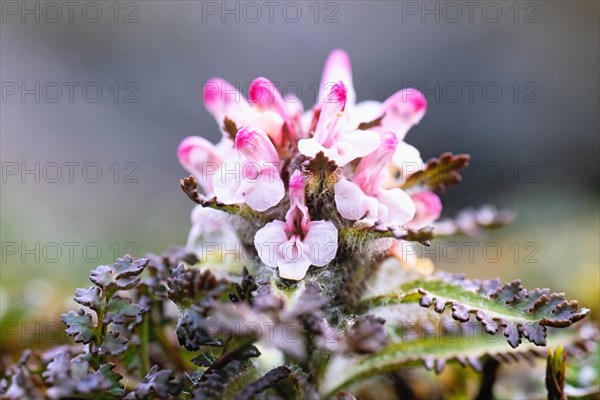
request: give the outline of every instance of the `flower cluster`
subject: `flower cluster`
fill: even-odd
[[[203,90],[203,102],[221,128],[223,136],[220,142],[214,145],[202,137],[192,136],[183,140],[178,149],[179,162],[195,177],[207,198],[213,198],[221,205],[244,205],[256,212],[266,214],[269,222],[255,232],[253,244],[263,265],[278,268],[280,277],[298,281],[305,276],[310,266],[324,267],[334,259],[338,246],[338,232],[347,226],[364,223],[376,223],[418,229],[429,225],[439,217],[442,209],[439,197],[431,191],[420,189],[405,191],[400,187],[410,176],[424,167],[419,151],[404,141],[407,132],[422,119],[428,106],[423,94],[414,89],[400,90],[382,103],[371,101],[356,103],[349,58],[343,50],[335,50],[328,57],[322,77],[318,102],[305,113],[298,98],[284,98],[272,82],[262,77],[254,80],[249,87],[248,100],[232,85],[220,78],[214,78],[205,83]],[[187,246],[192,251],[200,238],[208,234],[223,235],[229,240],[235,235],[233,224],[224,211],[199,205],[192,213],[193,226]],[[315,181],[307,166],[320,157],[336,168],[330,185],[306,185],[307,181]],[[321,209],[314,209],[320,202],[306,202],[306,191],[313,199],[331,190],[334,207],[321,204]]]

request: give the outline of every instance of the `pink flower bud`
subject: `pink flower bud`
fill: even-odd
[[[387,99],[382,105],[383,117],[380,126],[375,128],[381,130],[391,130],[395,132],[400,140],[403,140],[406,134],[411,127],[418,124],[425,114],[427,107],[427,103],[424,95],[418,90],[411,88],[407,88],[399,91]]]
[[[386,177],[387,171],[398,146],[398,140],[396,136],[392,131],[380,134],[381,143],[379,147],[370,154],[362,158],[356,170],[356,174],[353,181],[362,188],[365,193],[374,193],[379,190],[380,184]]]
[[[301,170],[295,170],[291,176],[289,182],[289,189],[290,197],[294,202],[294,200],[299,201],[304,205],[304,187],[305,183]]]
[[[353,88],[351,64],[348,54],[342,50],[336,49],[331,52],[326,61],[320,84],[318,103],[323,102],[327,97],[332,84],[340,81],[344,82],[348,89],[346,97],[349,104],[353,105],[355,101],[355,94]]]
[[[302,237],[306,232],[307,227],[310,220],[308,208],[305,203],[304,179],[301,171],[296,169],[290,178],[289,183],[290,208],[286,215],[286,229],[290,232],[294,232]]]
[[[273,144],[266,133],[259,128],[247,126],[240,129],[237,133],[235,140],[235,148],[251,161],[259,164],[263,164],[267,163],[272,164],[278,163],[279,159],[277,153]]]
[[[435,193],[428,191],[422,191],[410,195],[415,205],[416,210],[414,218],[407,224],[407,226],[418,229],[431,224],[440,217],[442,210],[442,204],[440,198]]]
[[[249,102],[255,107],[261,110],[271,110],[277,112],[285,121],[289,120],[286,103],[278,90],[272,82],[265,78],[259,77],[252,82],[249,88]]]
[[[213,78],[204,83],[203,89],[203,102],[207,110],[212,114],[219,126],[221,126],[225,117],[235,120],[240,115],[248,111],[250,107],[247,101],[235,87],[226,81],[220,78]]]
[[[195,176],[208,195],[212,192],[212,178],[218,169],[221,158],[215,146],[211,142],[201,137],[191,136],[184,139],[178,147],[177,154],[181,165],[189,172]]]

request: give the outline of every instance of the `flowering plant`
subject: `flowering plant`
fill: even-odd
[[[230,83],[215,77],[204,84],[203,101],[223,133],[217,145],[201,137],[187,137],[178,147],[179,162],[193,175],[181,180],[182,190],[197,204],[192,213],[192,228],[185,248],[175,248],[162,255],[135,260],[126,255],[112,266],[99,266],[89,275],[94,286],[76,291],[75,301],[85,307],[61,316],[77,346],[64,346],[43,354],[27,353],[20,362],[8,369],[2,388],[3,397],[95,398],[99,396],[118,398],[335,398],[352,399],[354,393],[381,399],[384,392],[363,387],[366,381],[392,372],[396,397],[418,397],[405,372],[418,365],[440,372],[448,362],[456,362],[484,372],[478,398],[490,398],[498,362],[544,356],[548,333],[581,320],[590,311],[547,289],[525,290],[518,280],[504,285],[497,280],[474,280],[434,270],[432,262],[418,253],[417,246],[428,246],[435,236],[470,235],[508,223],[512,216],[489,207],[463,213],[456,220],[439,220],[443,207],[438,195],[460,180],[460,171],[468,165],[468,155],[447,153],[423,163],[418,150],[404,141],[407,132],[423,118],[428,104],[418,90],[402,89],[382,103],[371,101],[356,103],[348,55],[337,49],[327,59],[317,103],[305,113],[298,99],[284,98],[269,80],[259,77],[250,84],[247,99]],[[588,327],[553,338],[575,356],[591,351],[597,331]],[[563,349],[549,355],[546,382],[550,398],[565,396]]]

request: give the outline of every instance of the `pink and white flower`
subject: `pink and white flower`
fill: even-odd
[[[249,86],[249,103],[234,86],[220,78],[212,78],[204,84],[203,93],[203,100],[206,108],[213,116],[225,136],[228,134],[223,130],[225,117],[232,120],[238,128],[246,126],[255,126],[261,128],[278,145],[282,144],[284,140],[282,129],[285,121],[289,124],[287,128],[294,129],[293,121],[301,116],[302,110],[301,103],[296,99],[290,101],[283,98],[273,83],[264,78],[258,78]]]
[[[343,50],[337,49],[331,52],[326,62],[320,85],[317,107],[325,107],[325,103],[330,102],[335,99],[333,89],[339,81],[343,82],[346,91],[345,114],[350,130],[355,129],[362,123],[370,122],[381,118],[379,124],[369,128],[369,131],[382,132],[393,131],[399,141],[396,152],[391,163],[401,174],[403,178],[418,170],[422,169],[423,162],[417,149],[403,141],[407,133],[413,126],[418,124],[425,114],[427,107],[425,96],[417,90],[412,88],[405,88],[395,93],[382,103],[375,101],[366,101],[355,104],[356,96],[353,86],[351,64],[348,56]],[[307,157],[315,151],[306,149]]]
[[[410,88],[406,88],[397,92],[391,96],[382,103],[375,101],[366,101],[358,104],[352,109],[350,114],[354,123],[358,123],[372,121],[378,118],[382,118],[379,124],[370,129],[380,132],[392,131],[396,134],[399,140],[403,140],[410,129],[419,123],[426,113],[427,103],[424,95],[416,89]]]
[[[283,165],[299,165],[298,153],[311,158],[322,152],[339,166],[342,175],[334,187],[334,198],[338,212],[348,220],[381,220],[386,224],[418,228],[428,225],[439,217],[441,206],[438,196],[429,192],[416,192],[409,195],[398,188],[398,177],[402,182],[413,173],[422,169],[423,163],[418,150],[403,141],[406,133],[424,117],[427,106],[424,96],[416,89],[402,89],[383,102],[369,101],[357,103],[353,84],[351,64],[348,55],[341,50],[334,50],[327,59],[321,81],[317,103],[304,115],[301,101],[281,96],[274,83],[263,77],[256,78],[249,86],[247,100],[235,86],[220,78],[209,79],[202,88],[204,105],[220,126],[223,136],[220,142],[214,145],[205,139],[193,136],[183,140],[178,149],[179,162],[195,176],[207,196],[214,196],[223,204],[245,204],[257,212],[263,212],[277,206],[285,196],[285,187],[281,176]],[[284,221],[271,221],[256,233],[254,243],[263,263],[279,270],[280,276],[287,279],[301,280],[311,266],[323,266],[332,261],[337,250],[337,229],[331,221],[311,221],[304,197],[304,180],[300,171],[295,171],[290,178],[289,190],[290,206]],[[188,240],[189,249],[205,238],[224,232],[226,240],[236,240],[236,236],[222,211],[197,208],[192,213],[193,227]],[[231,125],[224,122],[228,119],[232,121],[238,132],[232,132]]]
[[[191,220],[192,226],[189,233],[186,246],[187,250],[194,253],[201,260],[206,260],[209,253],[215,254],[215,245],[225,246],[226,249],[243,249],[231,224],[230,215],[222,211],[197,205],[191,213]],[[224,140],[216,146],[202,137],[190,136],[183,140],[178,148],[178,157],[182,166],[193,175],[201,186],[205,195],[209,197],[213,195],[213,179],[220,166],[223,154],[231,153]]]
[[[345,110],[349,90],[341,80],[334,84],[329,93],[323,100],[318,120],[313,136],[307,139],[303,139],[298,142],[298,150],[307,157],[315,157],[319,152],[323,152],[328,158],[336,162],[338,166],[343,166],[357,158],[365,156],[375,150],[380,144],[379,135],[372,131],[351,129]]]
[[[334,186],[336,207],[343,217],[351,220],[370,219],[379,219],[384,221],[388,224],[403,225],[413,218],[415,211],[415,206],[410,196],[398,188],[384,190],[381,186],[387,177],[388,169],[398,145],[398,140],[395,134],[391,132],[381,133],[381,145],[377,150],[365,157],[358,163],[352,182],[344,177]]]
[[[264,211],[278,204],[284,195],[284,185],[279,173],[280,161],[276,150],[266,133],[260,128],[247,126],[240,129],[237,133],[235,140],[235,147],[239,154],[222,161],[213,181],[214,192],[218,200],[226,204],[238,204],[245,203],[255,211]]]
[[[311,265],[322,267],[328,264],[336,255],[338,244],[338,232],[331,221],[311,221],[308,209],[305,204],[304,181],[301,171],[297,170],[291,176],[289,184],[290,208],[286,215],[285,221],[273,221],[268,223],[255,234],[255,246],[261,260],[265,265],[279,269],[279,274],[283,279],[299,280],[303,278]]]
[[[284,99],[276,87],[274,83],[263,77],[259,77],[252,82],[250,86],[248,95],[250,103],[258,113],[274,112],[282,118],[287,127],[287,135],[282,131],[278,137],[277,144],[283,146],[287,138],[295,147],[299,132],[297,132],[299,122],[303,112],[301,100],[297,98],[289,100]],[[275,136],[271,137],[275,140]]]
[[[196,136],[189,136],[182,141],[178,148],[177,153],[180,164],[189,172],[194,175],[197,181],[202,187],[205,195],[211,196],[213,192],[213,186],[212,181],[214,176],[218,169],[225,153],[227,155],[229,143],[222,142],[216,146],[204,138]]]

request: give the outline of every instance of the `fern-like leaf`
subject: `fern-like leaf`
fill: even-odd
[[[413,174],[400,186],[403,190],[415,186],[424,186],[438,192],[442,192],[449,186],[458,183],[462,180],[460,173],[463,169],[467,167],[470,160],[470,156],[466,154],[461,154],[455,155],[448,152],[443,154],[438,158],[434,158],[428,161],[424,169]]]
[[[542,346],[546,344],[546,333],[547,327],[563,328],[569,326],[585,317],[590,311],[585,308],[579,308],[577,301],[568,301],[564,293],[551,293],[549,289],[536,289],[529,291],[523,288],[519,280],[501,286],[498,279],[482,281],[478,280],[468,280],[461,276],[447,273],[438,273],[428,278],[417,279],[404,283],[396,293],[374,297],[366,300],[362,305],[366,309],[393,304],[417,302],[423,307],[433,307],[439,313],[443,313],[447,307],[451,308],[453,318],[458,321],[467,322],[473,313],[487,333],[494,334],[499,331],[503,333],[510,345],[515,349],[521,342],[523,337],[537,345]]]
[[[363,356],[334,356],[323,376],[321,391],[323,398],[329,398],[340,390],[374,376],[407,367],[421,366],[439,373],[448,362],[457,362],[464,366],[469,366],[476,370],[481,371],[484,359],[491,358],[502,363],[508,363],[518,361],[532,361],[546,357],[547,347],[539,347],[532,343],[525,343],[517,349],[512,349],[497,337],[463,326],[463,330],[445,336],[433,335],[404,341],[399,338],[376,353]],[[593,327],[593,334],[586,329],[557,332],[549,341],[548,346],[564,344],[571,354],[586,352],[593,348],[597,339],[597,330]]]

